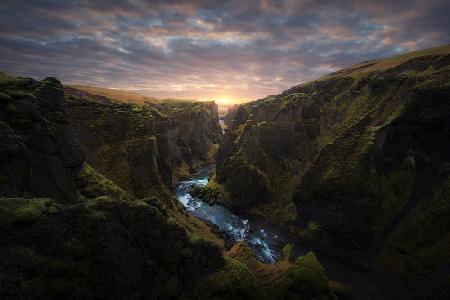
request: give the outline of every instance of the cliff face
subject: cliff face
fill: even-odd
[[[241,247],[225,254],[224,241],[216,235],[217,231],[194,217],[188,215],[166,190],[172,179],[180,177],[180,164],[190,167],[209,162],[220,136],[215,105],[210,103],[200,104],[155,103],[144,106],[116,103],[107,98],[83,99],[83,94],[66,98],[60,82],[51,77],[41,81],[13,78],[0,73],[0,299],[266,299],[275,293],[281,296],[334,298],[346,289],[330,285],[323,268],[311,253],[294,263],[288,258],[275,267],[254,263],[256,258],[248,247]],[[106,177],[87,162],[105,169]],[[76,137],[83,143],[79,147]],[[82,151],[86,151],[87,163]],[[121,183],[117,185],[111,178]]]
[[[186,215],[171,196],[154,193],[149,198],[138,200],[85,163],[83,154],[75,139],[69,117],[69,109],[72,104],[66,101],[61,83],[52,77],[39,82],[31,79],[19,79],[0,74],[0,226],[0,299],[35,298],[149,298],[153,299],[185,297],[198,292],[196,282],[224,268],[226,264],[220,250],[220,241],[205,224]],[[154,138],[128,140],[129,157],[145,158],[147,149],[151,160],[153,151],[156,147]],[[155,172],[147,159],[132,174]],[[119,130],[103,136],[108,138],[127,133],[126,128],[119,126]],[[128,123],[122,121],[118,113],[117,121],[123,126]],[[147,123],[138,123],[136,128]],[[104,153],[112,156],[119,153]],[[199,239],[192,236],[203,236]]]
[[[47,78],[40,82],[30,79],[19,79],[8,77],[0,82],[0,172],[0,194],[9,197],[19,197],[30,194],[53,198],[62,203],[72,203],[78,198],[74,180],[84,161],[83,154],[74,142],[71,129],[68,125],[67,108],[61,83],[53,78]]]
[[[450,158],[450,46],[445,46],[420,52],[411,53],[378,61],[365,62],[290,89],[279,95],[268,97],[242,106],[238,109],[217,156],[217,179],[229,195],[227,202],[233,206],[258,213],[275,222],[295,226],[295,232],[317,245],[355,263],[388,271],[404,282],[441,275],[441,279],[448,275],[450,244],[448,233],[450,222],[449,174]]]
[[[114,101],[106,97],[89,94],[66,86],[66,93],[69,97],[70,120],[74,128],[75,136],[79,140],[86,157],[87,162],[107,177],[115,182],[121,187],[139,197],[143,197],[163,190],[167,187],[171,188],[180,178],[187,177],[194,168],[206,163],[212,163],[222,135],[218,123],[217,106],[212,102],[168,102],[154,103],[150,102],[140,105],[136,105]]]
[[[229,106],[227,110],[227,114],[223,117],[224,124],[228,127],[232,125],[231,124],[239,107],[240,106],[236,104],[232,106]]]

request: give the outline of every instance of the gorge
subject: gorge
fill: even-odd
[[[289,89],[281,93],[234,107],[224,119],[226,127],[222,132],[217,105],[211,101],[189,101],[159,99],[99,88],[65,85],[52,76],[40,81],[0,73],[0,299],[103,299],[378,299],[445,298],[450,292],[450,45],[364,62]]]

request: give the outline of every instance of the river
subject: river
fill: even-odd
[[[206,185],[208,181],[208,175],[205,170],[191,180],[183,181],[178,184],[176,188],[176,196],[179,202],[182,203],[187,210],[194,215],[200,218],[216,225],[230,237],[233,242],[244,241],[252,248],[258,258],[262,261],[268,263],[273,263],[279,258],[282,247],[289,241],[281,231],[275,229],[256,217],[252,216],[246,217],[240,217],[227,208],[218,204],[210,205],[198,198],[192,197],[188,192],[193,185]]]
[[[254,216],[239,216],[226,207],[219,204],[210,205],[198,198],[192,197],[188,192],[193,185],[206,185],[211,168],[206,168],[201,170],[190,180],[182,181],[177,184],[175,191],[178,200],[191,214],[218,226],[220,230],[224,231],[231,238],[233,242],[243,241],[251,247],[259,260],[266,263],[274,263],[280,256],[282,248],[288,243],[294,246],[294,256],[302,255],[311,249],[301,247],[299,240],[294,236],[277,228],[258,217]],[[315,252],[330,278],[352,286],[353,291],[353,295],[352,299],[398,299],[409,298],[404,295],[405,291],[395,291],[389,288],[371,273],[356,269],[334,258],[316,251]]]

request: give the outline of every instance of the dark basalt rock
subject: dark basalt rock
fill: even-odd
[[[195,283],[225,267],[225,261],[218,247],[201,239],[191,239],[182,225],[185,215],[168,194],[161,194],[143,185],[142,181],[149,181],[156,190],[165,184],[160,180],[152,180],[152,173],[159,177],[157,145],[154,136],[145,136],[147,122],[141,118],[132,129],[136,134],[124,141],[130,173],[128,178],[133,184],[135,195],[151,195],[146,199],[138,200],[84,162],[84,156],[75,140],[67,112],[67,102],[60,82],[51,77],[39,82],[29,79],[18,79],[12,77],[0,82],[0,232],[0,299],[108,298],[121,299],[133,298],[160,299],[191,297],[194,293]],[[115,132],[115,123],[110,118],[110,124],[101,128],[110,131],[101,142],[107,144],[122,139],[123,130]],[[116,122],[125,128],[129,121],[117,117]],[[113,161],[120,153],[104,153]],[[85,100],[87,106],[93,105]]]
[[[450,151],[450,97],[449,46],[357,65],[323,77],[319,80],[293,87],[279,95],[271,96],[239,107],[219,149],[217,159],[217,180],[230,196],[230,205],[261,214],[271,221],[292,228],[309,243],[358,266],[378,271],[399,285],[411,284],[425,291],[436,290],[448,280],[449,257],[441,254],[450,252],[450,242],[447,236],[450,219],[449,177]]]
[[[13,130],[4,122],[0,122],[0,164],[1,168],[0,175],[0,194],[8,197],[12,197],[24,194],[26,189],[26,186],[31,177],[30,162],[30,158],[26,147],[20,137],[14,134]]]
[[[219,191],[207,186],[203,186],[195,185],[190,189],[189,193],[192,197],[196,197],[201,199],[202,201],[206,202],[211,205],[213,205],[218,199],[219,195]]]
[[[28,79],[13,79],[1,83],[1,92],[10,96],[10,100],[0,102],[0,114],[1,130],[6,133],[2,137],[2,149],[7,152],[1,156],[3,177],[8,178],[2,185],[2,190],[9,190],[2,195],[14,196],[20,196],[30,193],[36,196],[51,197],[63,203],[74,203],[78,197],[74,183],[74,178],[82,165],[84,158],[74,139],[71,129],[67,123],[68,117],[66,109],[66,103],[60,82],[53,78],[48,78],[40,82]],[[12,165],[18,168],[16,172],[11,172]]]
[[[66,92],[70,95],[69,108],[71,122],[76,136],[86,154],[87,162],[108,178],[117,183],[120,187],[138,197],[145,197],[155,194],[167,194],[169,189],[173,187],[179,179],[187,178],[191,176],[190,172],[200,165],[212,163],[222,135],[218,122],[217,107],[214,103],[179,102],[134,104],[125,103],[91,94],[67,87]],[[105,155],[113,152],[117,155]]]
[[[11,223],[2,225],[2,246],[0,250],[0,295],[1,299],[33,298],[107,298],[124,299],[128,297],[158,299],[172,295],[179,297],[189,294],[197,280],[224,266],[223,258],[217,248],[204,241],[190,243],[184,230],[178,225],[168,222],[160,210],[144,202],[117,201],[106,197],[100,197],[67,209],[51,202],[46,202],[43,206],[34,208],[42,214],[34,219],[17,219]],[[0,212],[4,212],[8,202],[14,201],[28,207],[26,200],[0,199]],[[171,281],[177,282],[175,291],[167,283]],[[16,205],[15,211],[22,209]]]

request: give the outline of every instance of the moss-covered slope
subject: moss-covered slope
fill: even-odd
[[[419,281],[425,287],[432,283],[427,281],[441,274],[440,279],[448,275],[450,244],[448,240],[450,194],[448,190],[450,153],[450,45],[376,61],[365,62],[290,89],[279,95],[269,97],[241,106],[236,114],[217,156],[217,179],[229,194],[228,203],[239,208],[256,212],[275,222],[294,226],[299,235],[333,253],[354,263],[377,268],[391,273],[402,282]]]
[[[194,294],[195,282],[225,267],[225,262],[221,253],[223,243],[207,225],[187,215],[170,195],[150,192],[144,194],[153,196],[139,200],[85,163],[83,154],[75,139],[72,125],[69,121],[68,104],[61,83],[52,77],[39,82],[31,79],[13,78],[2,74],[0,84],[0,179],[0,298],[5,299],[96,299],[101,298],[140,299],[183,298]],[[141,170],[145,173],[156,172],[153,167],[144,164]],[[138,147],[135,151],[147,151],[146,147]],[[104,154],[113,157],[117,153],[111,152]]]
[[[171,188],[178,179],[189,176],[192,170],[202,164],[212,163],[222,134],[218,123],[217,106],[212,102],[170,102],[135,104],[126,103],[100,95],[90,94],[70,87],[66,87],[69,103],[70,118],[76,137],[79,141],[86,156],[87,162],[121,187],[138,197],[144,197],[157,192],[161,193],[165,186]]]
[[[220,137],[214,103],[157,103],[158,107],[119,103],[106,98],[84,99],[79,96],[66,98],[60,82],[51,77],[39,82],[31,79],[13,78],[0,73],[0,299],[260,299],[267,296],[250,265],[224,255],[224,242],[210,226],[187,214],[166,189],[172,178],[180,178],[180,166],[186,165],[186,172],[200,163],[208,163]],[[105,169],[106,175],[102,174],[88,162]],[[75,141],[77,136],[82,142],[82,147]],[[323,296],[333,296],[324,290]],[[87,163],[82,150],[86,151]]]

